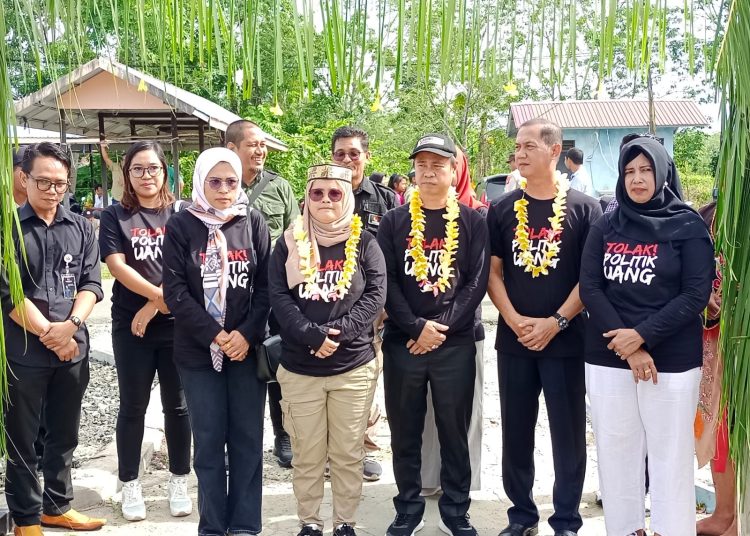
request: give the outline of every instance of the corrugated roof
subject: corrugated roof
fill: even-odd
[[[544,117],[564,128],[592,129],[609,128],[643,128],[649,125],[649,106],[647,100],[586,100],[582,101],[539,102],[521,102],[511,104],[508,128],[509,134],[516,134],[518,126],[531,119]],[[690,100],[660,100],[654,102],[656,125],[662,127],[707,126],[708,122],[695,102]]]
[[[14,103],[17,120],[24,126],[45,129],[59,129],[61,108],[64,114],[67,133],[98,139],[99,131],[98,112],[106,112],[105,133],[108,140],[124,142],[145,137],[152,139],[171,138],[168,134],[164,136],[159,135],[169,123],[161,124],[151,121],[151,128],[157,135],[150,136],[132,135],[132,117],[128,117],[128,112],[138,112],[144,114],[151,110],[157,115],[169,115],[173,109],[179,118],[179,123],[194,124],[201,119],[207,126],[204,133],[206,147],[219,143],[218,131],[226,131],[227,126],[241,117],[207,99],[120,63],[106,58],[96,58],[32,94],[20,99]],[[101,75],[108,72],[117,82],[106,86],[111,93],[112,109],[90,107],[78,99],[76,91],[83,93],[83,85]],[[130,110],[126,109],[118,102],[128,90],[132,92],[138,87],[143,102]],[[196,147],[197,140],[197,132],[180,132],[180,141],[182,148]],[[269,148],[282,151],[288,150],[286,144],[273,136],[265,134]],[[135,122],[146,123],[143,117]]]

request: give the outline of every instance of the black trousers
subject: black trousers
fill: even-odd
[[[275,436],[285,433],[283,426],[282,410],[280,404],[282,397],[280,384],[276,382],[272,382],[267,384],[269,410],[269,414],[272,422],[273,431]],[[280,333],[280,326],[272,311],[268,321],[269,335],[275,335]]]
[[[421,495],[421,448],[426,409],[426,398],[428,382],[431,389],[442,462],[440,477],[443,494],[438,502],[442,517],[463,516],[469,511],[471,472],[468,444],[468,430],[471,417],[475,375],[475,344],[441,347],[423,356],[411,355],[404,344],[386,339],[383,344],[383,372],[386,407],[391,434],[394,473],[399,494],[393,499],[397,513],[424,514],[425,500]]]
[[[118,377],[120,400],[116,429],[119,479],[124,483],[138,478],[145,417],[150,398],[154,376],[158,372],[164,419],[164,429],[167,443],[170,472],[177,475],[187,475],[190,471],[191,430],[186,401],[178,372],[173,360],[173,346],[171,342],[164,344],[150,344],[134,336],[129,329],[113,332],[113,349]]]
[[[585,391],[584,362],[582,357],[524,357],[501,353],[498,356],[498,362],[502,439],[502,469],[504,490],[513,505],[508,512],[509,522],[529,526],[539,522],[539,513],[532,495],[535,473],[534,459],[535,433],[539,407],[539,394],[543,391],[548,412],[555,476],[553,491],[554,514],[548,520],[553,529],[577,532],[583,524],[579,511],[586,465],[585,426]]]
[[[78,435],[82,399],[89,381],[89,363],[87,358],[77,363],[55,367],[31,367],[10,363],[8,373],[8,402],[5,407],[5,418],[8,459],[6,474],[6,501],[17,526],[39,525],[42,510],[46,515],[59,515],[68,511],[73,497],[71,474],[73,454],[78,444]],[[44,446],[43,461],[44,489],[42,490],[36,471],[38,457],[33,444],[38,438],[43,405],[46,401]]]

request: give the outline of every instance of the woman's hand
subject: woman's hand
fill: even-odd
[[[602,335],[606,338],[612,338],[607,348],[614,351],[619,358],[626,359],[640,349],[645,342],[635,329],[623,329],[610,330]]]
[[[336,342],[329,338],[340,334],[340,330],[332,328],[328,328],[328,335],[325,339],[323,343],[317,351],[310,350],[315,356],[315,357],[323,359],[330,357],[337,349],[339,347],[339,343]]]
[[[157,314],[158,310],[154,302],[149,301],[136,313],[131,323],[131,331],[133,335],[142,338],[144,335],[147,327],[150,322],[155,316]]]
[[[629,357],[626,359],[633,373],[635,382],[652,380],[655,385],[658,383],[657,376],[657,371],[653,359],[649,353],[642,349],[639,349]]]
[[[716,320],[720,316],[721,302],[721,294],[715,290],[711,293],[707,307],[707,315],[710,320]]]
[[[233,330],[228,336],[225,341],[221,346],[222,351],[228,356],[231,361],[243,361],[246,357],[249,350],[249,344],[242,334],[236,330]]]
[[[162,288],[159,288],[159,292],[155,298],[151,300],[158,310],[160,312],[165,315],[170,313],[169,308],[164,300]]]

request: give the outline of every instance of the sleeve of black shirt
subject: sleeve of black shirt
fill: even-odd
[[[603,245],[603,227],[602,222],[591,226],[582,254],[579,287],[580,297],[589,314],[590,320],[601,333],[626,327],[624,323],[604,292],[606,284],[603,269],[604,250]]]
[[[111,205],[101,212],[99,232],[99,245],[102,261],[106,263],[106,258],[110,255],[120,253],[124,253],[122,243],[120,232],[120,227],[116,211],[116,205]]]
[[[342,317],[325,325],[331,328],[338,329],[342,331],[335,341],[346,344],[353,341],[372,325],[385,302],[386,292],[386,271],[384,257],[374,237],[368,240],[362,256],[362,261],[365,273],[365,286],[362,295],[353,305],[350,311]]]
[[[715,275],[715,266],[714,247],[710,240],[701,238],[684,240],[681,249],[681,288],[680,293],[657,312],[653,314],[634,328],[645,341],[648,348],[652,348],[670,336],[677,332],[689,322],[697,317],[706,308],[711,293],[713,279]]]
[[[256,210],[250,210],[248,217],[248,222],[252,235],[253,246],[256,257],[256,270],[254,276],[253,295],[249,314],[247,319],[237,329],[252,346],[259,344],[264,338],[266,325],[270,310],[270,302],[268,286],[268,268],[270,253],[270,233],[268,227],[260,213]]]
[[[467,323],[469,318],[473,319],[480,304],[486,293],[489,275],[490,255],[487,226],[480,214],[476,212],[471,212],[469,255],[471,270],[462,280],[462,284],[455,291],[454,298],[449,308],[440,315],[438,322],[449,327],[446,334],[450,335],[457,328],[463,328]]]
[[[423,318],[415,316],[400,287],[400,281],[403,276],[401,272],[403,265],[403,251],[400,258],[395,248],[393,236],[393,230],[395,217],[398,211],[390,211],[382,218],[377,239],[385,260],[387,280],[387,294],[385,308],[390,321],[394,322],[397,326],[414,340],[418,339],[427,321]]]
[[[84,291],[91,291],[96,297],[96,301],[100,302],[104,296],[101,281],[101,272],[99,247],[93,226],[83,221],[82,227],[84,235],[84,257],[78,282],[78,292]]]
[[[488,229],[490,248],[490,254],[501,259],[503,258],[504,251],[502,235],[502,226],[499,201],[498,204],[492,205],[489,209],[486,222]]]
[[[166,234],[162,251],[163,267],[163,280],[164,298],[171,312],[178,321],[191,324],[196,338],[207,348],[222,330],[222,326],[206,311],[201,299],[201,303],[191,294],[187,275],[186,266],[190,259],[190,249],[189,234],[183,227],[185,218],[192,217],[186,212],[181,212],[169,218],[166,228]]]
[[[289,338],[316,350],[320,348],[327,336],[327,329],[310,321],[302,312],[292,295],[292,290],[288,287],[285,264],[288,254],[288,250],[283,235],[277,241],[269,265],[269,288],[271,304],[275,318],[279,321],[282,338]]]

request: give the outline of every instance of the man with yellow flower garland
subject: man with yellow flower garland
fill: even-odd
[[[471,473],[467,434],[472,411],[475,371],[474,316],[486,290],[489,266],[489,249],[485,222],[477,211],[459,203],[453,186],[456,181],[456,147],[451,139],[441,134],[428,134],[419,140],[411,155],[415,165],[417,187],[409,203],[386,213],[380,225],[378,240],[386,261],[388,284],[386,311],[388,315],[383,342],[385,399],[391,433],[394,472],[398,490],[394,503],[397,514],[386,536],[409,536],[424,526],[425,498],[421,497],[420,460],[428,383],[431,389],[443,463],[441,471],[440,529],[450,535],[473,536],[477,533],[468,520]]]
[[[545,119],[534,119],[523,124],[517,133],[515,157],[521,177],[518,189],[502,197],[489,211],[488,222],[492,254],[489,293],[500,314],[497,339],[499,384],[501,408],[503,485],[513,506],[508,510],[509,524],[498,536],[536,536],[538,529],[539,513],[532,496],[534,480],[534,438],[540,391],[544,392],[549,418],[555,473],[553,495],[554,513],[549,520],[556,536],[575,536],[582,525],[579,509],[586,464],[585,425],[585,400],[582,305],[578,290],[581,254],[590,226],[601,214],[601,208],[595,199],[570,188],[567,179],[555,170],[562,148],[561,127]]]

